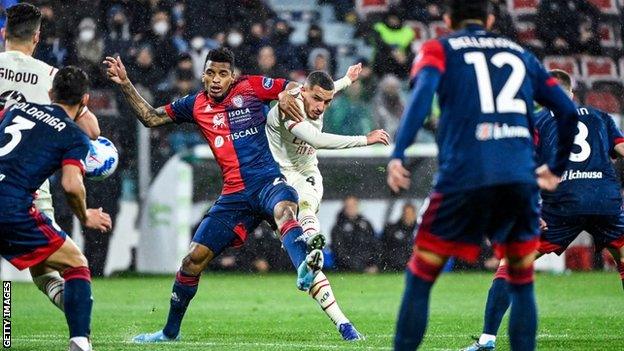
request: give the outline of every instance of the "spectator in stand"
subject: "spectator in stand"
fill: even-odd
[[[253,58],[255,56],[246,56],[246,51],[243,45],[244,39],[243,32],[237,28],[233,28],[227,33],[226,37],[225,46],[229,48],[234,54],[236,58],[236,65],[240,70],[244,72],[248,72],[254,68]]]
[[[506,1],[502,0],[493,0],[492,3],[493,9],[493,13],[496,19],[492,31],[507,37],[514,41],[517,41],[517,31],[515,27],[513,19],[509,13],[507,7]]]
[[[322,52],[328,65],[328,69],[320,69],[327,72],[332,76],[336,66],[335,60],[336,54],[335,48],[324,43],[323,38],[323,32],[321,27],[316,24],[311,24],[308,30],[307,42],[299,47],[301,67],[306,66],[312,70],[316,70],[311,68],[310,62],[314,62],[316,59],[313,54],[318,55],[319,52]]]
[[[263,75],[268,77],[277,78],[286,78],[288,75],[288,73],[277,66],[277,63],[274,49],[270,46],[266,46],[261,48],[257,56],[257,65],[255,73],[259,75]]]
[[[135,85],[140,91],[142,96],[154,103],[154,94],[156,91],[157,84],[164,79],[163,72],[157,69],[154,64],[154,59],[152,47],[148,45],[143,45],[138,50],[135,61],[130,63],[128,66],[129,71],[135,79]]]
[[[392,75],[386,75],[380,82],[373,100],[374,114],[373,118],[375,123],[375,127],[386,130],[390,136],[394,137],[400,121],[405,106],[405,102],[402,93],[402,83],[398,78]]]
[[[288,22],[284,20],[277,20],[273,28],[273,32],[270,38],[270,46],[273,47],[277,62],[277,65],[282,69],[289,71],[301,68],[297,54],[296,48],[289,40],[292,29]]]
[[[312,50],[309,55],[307,65],[308,72],[317,71],[322,71],[327,73],[331,76],[332,75],[330,64],[330,58],[331,54],[327,49],[319,47]]]
[[[201,79],[204,71],[205,58],[206,58],[210,49],[206,46],[206,42],[204,38],[200,36],[195,36],[190,42],[190,46],[189,55],[191,58],[193,64],[194,74],[197,79]]]
[[[58,25],[58,19],[52,6],[48,4],[40,5],[40,9],[42,16],[40,31],[39,42],[36,48],[34,55],[35,58],[43,61],[54,67],[58,67],[63,65],[67,54],[67,51],[59,37],[57,25]]]
[[[107,55],[121,56],[122,60],[126,60],[131,55],[132,41],[132,36],[130,30],[130,23],[127,14],[122,6],[117,5],[111,7],[108,12],[107,27],[105,41],[105,51]]]
[[[377,76],[382,77],[388,74],[393,74],[402,79],[407,78],[410,65],[413,59],[410,47],[411,43],[415,37],[415,33],[411,27],[405,25],[399,15],[397,10],[394,9],[386,14],[384,21],[375,23],[373,35],[373,44],[375,49],[373,65],[373,70]]]
[[[381,252],[380,267],[382,271],[403,271],[412,251],[412,247],[413,237],[416,226],[417,214],[415,206],[410,203],[406,203],[403,208],[402,215],[398,222],[391,224],[387,224],[384,229],[381,241]]]
[[[399,6],[404,12],[404,18],[411,20],[415,20],[427,23],[434,21],[438,21],[442,19],[443,10],[440,0],[401,0]]]
[[[158,72],[159,77],[163,78],[175,64],[175,59],[178,54],[178,52],[174,43],[171,28],[169,15],[164,11],[157,11],[152,16],[151,20],[152,26],[150,30],[146,33],[145,37],[140,43],[150,45],[153,51],[153,57],[154,67]]]
[[[288,271],[292,267],[288,257],[281,247],[281,242],[275,235],[270,226],[264,222],[250,234],[245,244],[237,254],[240,269],[244,271],[264,273],[271,271]]]
[[[354,196],[347,196],[344,200],[344,205],[331,232],[331,247],[334,254],[337,268],[343,270],[371,273],[377,273],[378,269],[376,259],[378,256],[378,241],[375,237],[374,231],[370,222],[359,213],[359,204],[358,199]]]
[[[349,88],[338,94],[334,99],[330,108],[326,110],[324,121],[324,131],[331,133],[347,135],[365,135],[373,129],[372,117],[370,111],[371,106],[368,101],[363,99],[362,82],[358,78]]]
[[[104,52],[104,42],[97,32],[97,27],[95,21],[91,18],[87,17],[82,20],[78,27],[78,35],[74,43],[74,53],[75,57],[68,58],[71,64],[75,64],[81,67],[88,73],[93,85],[100,85],[104,84],[104,78],[101,72],[100,66]]]
[[[600,54],[601,52],[598,29],[600,14],[599,10],[586,0],[542,0],[539,5],[536,20],[536,25],[538,37],[542,40],[547,54],[570,54],[582,52],[594,54]]]

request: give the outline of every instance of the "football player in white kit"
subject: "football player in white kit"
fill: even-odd
[[[6,27],[1,30],[2,37],[5,41],[6,52],[0,53],[0,119],[4,109],[17,102],[29,101],[39,104],[51,104],[49,93],[52,87],[52,81],[58,69],[32,57],[40,36],[41,13],[38,8],[28,3],[19,3],[7,9]],[[50,270],[42,266],[30,267],[30,272],[34,282],[43,293],[47,295],[58,308],[63,309],[63,295],[64,281],[57,271]],[[49,181],[46,181],[37,192],[36,198],[34,203],[37,208],[52,220],[54,226],[58,227],[54,220],[54,211],[49,186]],[[94,114],[85,108],[76,121],[80,128],[93,140],[97,139],[100,133],[98,122]]]
[[[281,93],[293,95],[304,120],[298,122],[285,118],[277,105],[268,113],[266,132],[272,153],[288,183],[297,190],[299,197],[299,208],[298,219],[304,231],[305,239],[309,244],[315,236],[317,245],[308,255],[307,261],[312,268],[318,269],[312,285],[308,292],[318,303],[322,309],[337,327],[344,340],[351,341],[359,340],[363,337],[353,326],[343,313],[338,305],[327,277],[320,270],[323,260],[321,249],[325,241],[320,231],[320,226],[317,214],[323,194],[323,179],[318,167],[316,149],[340,149],[358,147],[374,144],[388,145],[390,136],[383,130],[374,130],[367,135],[355,136],[345,136],[322,132],[323,122],[323,114],[337,91],[344,89],[357,79],[362,69],[360,64],[349,67],[346,76],[334,82],[328,74],[319,71],[313,72],[308,76],[303,86]]]

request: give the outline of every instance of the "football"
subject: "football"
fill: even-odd
[[[119,162],[119,157],[117,149],[113,143],[107,138],[101,136],[96,140],[92,140],[91,143],[89,152],[85,161],[86,167],[86,175],[89,179],[96,180],[102,180],[107,178],[115,172]]]

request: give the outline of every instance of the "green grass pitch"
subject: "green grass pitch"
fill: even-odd
[[[183,342],[154,345],[135,345],[129,342],[132,336],[141,332],[152,332],[162,327],[167,311],[172,277],[120,278],[94,281],[93,343],[95,351],[153,350],[390,350],[396,314],[403,287],[403,276],[399,274],[368,275],[340,274],[329,272],[329,277],[343,310],[368,339],[358,343],[344,343],[327,318],[307,295],[296,290],[294,275],[251,275],[203,274],[199,290],[188,311],[182,328]],[[614,350],[623,348],[624,295],[617,273],[577,273],[567,276],[537,275],[537,293],[540,320],[538,342],[538,350]],[[422,350],[456,350],[470,342],[469,336],[478,334],[481,328],[482,312],[492,274],[445,274],[433,289],[429,329]],[[13,288],[12,333],[14,350],[66,350],[67,331],[63,315],[51,305],[32,284],[14,283]],[[509,350],[504,326],[499,341],[499,350]]]

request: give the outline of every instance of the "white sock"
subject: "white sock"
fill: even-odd
[[[70,346],[72,342],[80,348],[80,350],[85,351],[92,351],[91,344],[88,338],[86,337],[74,337],[70,339]]]
[[[320,232],[320,224],[315,212],[310,209],[300,209],[298,217],[299,222],[303,230],[304,234],[308,237],[319,232]]]
[[[64,293],[64,284],[65,282],[58,272],[56,271],[33,277],[33,281],[38,288],[49,298],[52,303],[62,311],[65,309],[63,305],[64,301],[63,297]]]
[[[485,334],[481,334],[480,339],[479,337],[478,343],[481,345],[485,345],[487,342],[492,341],[496,341],[496,335]]]
[[[349,321],[340,308],[336,300],[329,282],[323,272],[318,272],[309,291],[310,296],[317,301],[317,302],[322,309],[337,327],[344,323],[349,323]]]

